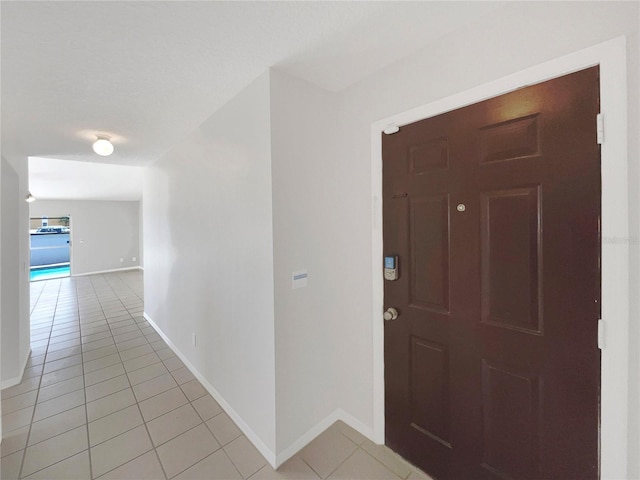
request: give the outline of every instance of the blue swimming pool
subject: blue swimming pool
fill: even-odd
[[[70,265],[62,265],[61,266],[41,267],[32,269],[30,273],[30,280],[33,281],[46,280],[70,276]]]

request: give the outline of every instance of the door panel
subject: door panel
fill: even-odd
[[[449,418],[449,391],[448,350],[446,346],[411,336],[411,426],[418,431],[445,445],[450,447]]]
[[[520,159],[539,155],[538,114],[532,115],[485,126],[481,128],[479,147],[480,163],[486,163]]]
[[[385,308],[396,307],[400,317],[385,324],[386,443],[438,479],[590,479],[598,477],[598,434],[600,355],[597,345],[600,288],[598,219],[600,212],[600,166],[594,119],[599,110],[598,68],[594,67],[402,127],[399,133],[383,137],[384,255],[399,255],[400,277],[395,281],[385,281]]]
[[[481,289],[482,323],[536,333],[542,333],[542,320],[540,316],[542,253],[541,206],[541,191],[540,186],[481,193]]]
[[[490,473],[503,478],[511,478],[534,479],[539,477],[538,464],[539,446],[540,400],[543,395],[540,379],[525,372],[489,361],[482,360],[484,419],[484,451],[482,467]]]
[[[448,143],[446,138],[436,138],[426,142],[411,146],[409,150],[410,166],[411,174],[418,175],[430,172],[436,170],[446,170],[448,167]]]
[[[449,200],[448,195],[439,195],[420,198],[410,201],[410,250],[411,268],[410,304],[411,308],[420,308],[444,312],[449,312]]]

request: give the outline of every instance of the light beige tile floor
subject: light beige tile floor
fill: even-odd
[[[376,445],[338,421],[275,472],[230,418],[168,347],[143,317],[142,273],[134,271],[36,282],[31,287],[31,319],[32,353],[22,383],[2,391],[3,439],[1,446],[1,479],[127,480],[206,479],[288,479],[292,480],[343,479],[425,480],[429,478],[385,447]]]

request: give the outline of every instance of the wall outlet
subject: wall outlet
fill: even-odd
[[[124,258],[120,258],[120,261],[121,263],[124,262]]]
[[[133,258],[132,256],[132,260],[134,263],[137,259],[138,258],[134,256]]]
[[[197,338],[196,333],[192,333],[192,343],[193,347],[196,347],[197,345]]]

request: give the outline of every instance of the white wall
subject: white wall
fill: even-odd
[[[133,268],[139,266],[140,247],[139,208],[139,201],[103,201],[81,200],[38,200],[30,204],[30,217],[48,216],[52,217],[71,216],[71,239],[72,243],[71,264],[71,275],[78,275],[124,268]]]
[[[3,284],[1,271],[0,274],[0,384],[1,382],[1,374],[3,362],[2,361],[2,324],[3,326],[2,317],[2,308],[3,304],[2,299],[2,286]],[[3,219],[1,213],[4,203],[2,200],[2,194],[4,190],[2,187],[2,180],[3,178],[1,164],[7,161],[0,155],[0,220]],[[3,434],[2,421],[2,403],[0,398],[0,446],[2,439]],[[2,226],[2,222],[0,221],[0,260],[1,263],[2,251],[2,236],[4,232],[4,228]]]
[[[336,117],[338,113],[336,95],[277,71],[271,71],[272,167],[273,189],[276,370],[277,445],[279,453],[285,451],[310,430],[340,407],[340,373],[342,357],[336,349],[335,334],[342,324],[352,320],[334,308],[334,300],[349,279],[342,275],[341,265],[351,262],[343,250],[333,251],[326,248],[327,244],[349,243],[343,229],[336,223],[337,211],[348,205],[349,192],[338,187],[342,167],[334,140],[338,135]],[[304,269],[308,271],[308,287],[292,289],[292,273]]]
[[[193,133],[146,171],[143,191],[145,270],[145,313],[163,332],[177,349],[235,413],[242,424],[250,429],[249,437],[262,448],[263,453],[275,452],[275,387],[271,163],[269,103],[269,76],[265,73],[218,111]],[[192,346],[191,333],[197,334],[197,347]]]
[[[329,235],[324,247],[325,252],[346,254],[350,261],[341,267],[341,276],[351,280],[341,284],[342,294],[334,302],[334,309],[350,320],[334,332],[338,351],[351,353],[342,364],[341,403],[343,408],[367,425],[373,425],[372,342],[372,318],[379,318],[379,312],[363,311],[363,306],[371,306],[371,218],[372,212],[370,127],[373,122],[499,78],[506,75],[620,35],[629,35],[628,52],[629,64],[628,93],[631,103],[629,113],[629,133],[631,208],[630,228],[637,241],[631,247],[634,273],[630,280],[632,323],[631,351],[638,352],[638,249],[637,240],[639,219],[637,207],[638,191],[638,3],[548,2],[515,2],[506,9],[498,12],[463,31],[445,37],[425,50],[379,72],[341,93],[341,133],[340,158],[342,166],[339,177],[342,181],[338,188],[351,192],[353,196],[325,227],[328,231],[338,225],[347,230],[343,234],[351,240],[345,243]],[[630,416],[630,478],[638,478],[638,383],[640,375],[636,353],[630,358],[630,404],[636,407]]]
[[[1,216],[2,220],[1,259],[1,272],[2,300],[0,317],[2,345],[1,352],[1,387],[6,388],[20,382],[30,351],[29,296],[29,278],[28,273],[29,251],[29,241],[28,204],[24,201],[28,190],[28,165],[27,159],[3,151],[2,160]]]
[[[149,315],[274,453],[281,453],[339,408],[366,434],[374,427],[374,389],[372,321],[382,313],[372,311],[372,262],[372,183],[370,129],[373,122],[621,35],[628,35],[629,150],[631,233],[637,240],[640,227],[638,212],[638,95],[639,75],[638,2],[517,2],[379,72],[338,94],[326,93],[274,71],[271,76],[271,122],[269,126],[268,80],[263,76],[149,170],[145,183],[144,208],[146,302]],[[637,241],[630,244],[633,267],[630,281],[632,322],[630,377],[630,405],[640,407],[638,361],[639,257]],[[637,407],[630,414],[630,478],[639,478],[639,420]],[[291,291],[291,272],[305,267],[309,273],[309,287]],[[204,262],[197,239],[210,235],[209,256]],[[246,386],[253,383],[265,395],[250,397]],[[190,332],[197,330],[200,348],[190,346]],[[272,165],[266,153],[271,128]],[[271,198],[273,202],[273,232],[264,220],[271,218]]]
[[[141,199],[138,206],[138,214],[139,236],[139,244],[140,246],[138,260],[140,268],[144,268],[144,233],[143,210],[143,200]]]
[[[2,359],[2,369],[0,378],[5,382],[21,377],[20,364],[20,342],[16,342],[15,338],[20,338],[20,306],[19,302],[10,300],[19,298],[19,283],[15,281],[19,276],[19,257],[15,254],[19,249],[18,229],[19,225],[18,217],[19,203],[18,174],[3,156],[2,160],[1,211],[2,222],[1,239],[1,294],[3,300],[0,312],[2,321],[1,328],[1,337],[7,342],[1,347]]]

